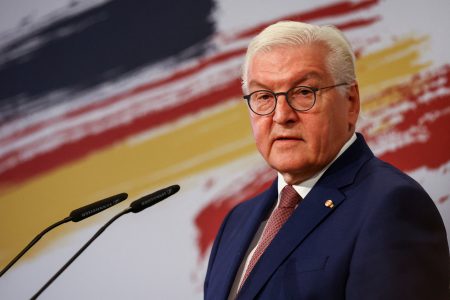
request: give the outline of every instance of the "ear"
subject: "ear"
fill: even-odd
[[[355,129],[356,123],[357,122],[360,110],[360,104],[359,87],[357,82],[355,81],[350,87],[348,91],[347,97],[348,103],[348,118],[349,126],[351,129]]]

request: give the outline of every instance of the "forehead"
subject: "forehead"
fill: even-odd
[[[320,82],[328,80],[330,76],[328,69],[327,62],[328,49],[322,45],[317,44],[312,45],[298,46],[282,46],[275,47],[267,51],[260,51],[255,54],[251,60],[248,71],[248,79],[249,87],[256,86],[275,87],[288,85],[294,83],[298,83],[311,80]]]

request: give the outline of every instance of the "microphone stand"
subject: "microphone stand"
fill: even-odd
[[[110,207],[119,203],[127,198],[129,194],[122,193],[104,199],[82,207],[75,210],[71,212],[69,216],[57,222],[50,226],[45,229],[39,234],[17,255],[0,273],[0,277],[7,271],[35,244],[48,232],[54,228],[69,221],[78,222],[82,220],[98,213]]]
[[[45,229],[34,238],[17,256],[0,272],[0,277],[10,269],[27,251],[35,244],[48,232],[54,228],[60,225],[68,222],[72,220],[72,217],[69,216],[51,225]]]
[[[137,213],[167,198],[176,193],[180,190],[179,184],[170,186],[140,198],[131,203],[129,207],[116,215],[111,219],[95,233],[93,237],[85,243],[59,271],[55,273],[55,275],[30,299],[32,300],[36,299],[42,292],[46,290],[51,283],[58,278],[61,273],[92,243],[104,230],[116,220],[120,217],[130,212]]]
[[[132,211],[132,210],[131,206],[115,216],[111,219],[96,232],[88,241],[84,245],[84,246],[79,249],[66,264],[57,271],[38,292],[31,297],[30,300],[35,300],[42,292],[46,290],[51,283],[59,277],[62,272],[69,266],[70,266],[75,259],[101,234],[104,230],[116,220],[123,215]]]

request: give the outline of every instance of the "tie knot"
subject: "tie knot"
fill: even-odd
[[[290,208],[294,208],[299,202],[301,198],[301,197],[291,185],[287,185],[282,189],[281,193],[280,202],[280,207]]]

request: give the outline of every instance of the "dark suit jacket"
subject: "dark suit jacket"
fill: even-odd
[[[419,184],[402,172],[376,158],[366,144],[362,136],[358,134],[358,138],[328,169],[280,230],[254,268],[238,295],[238,299],[354,299],[361,300],[374,299],[381,300],[396,299],[448,299],[449,267],[449,252],[445,228],[438,211],[433,202]],[[240,204],[231,211],[225,219],[217,236],[211,253],[204,288],[204,299],[226,299],[244,255],[260,223],[270,212],[277,198],[277,180],[268,190],[256,197]],[[329,199],[333,201],[334,208],[325,207],[324,202]]]

